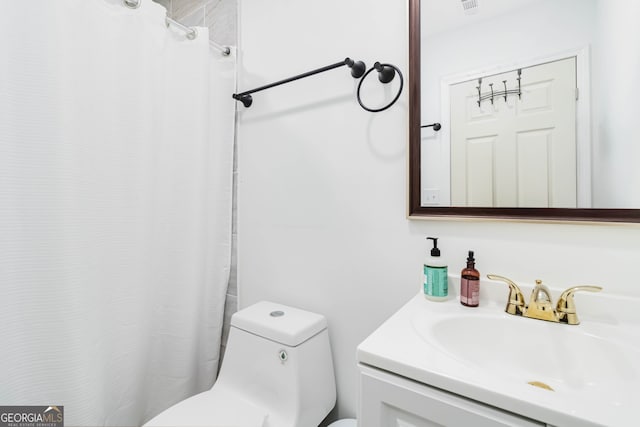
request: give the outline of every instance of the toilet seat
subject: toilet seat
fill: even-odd
[[[252,404],[238,395],[228,390],[220,391],[215,387],[210,390],[196,395],[180,402],[161,413],[146,423],[143,427],[174,427],[178,426],[199,427],[264,427],[268,415],[265,410]]]

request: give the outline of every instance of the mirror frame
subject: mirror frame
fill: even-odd
[[[504,208],[482,207],[431,207],[421,206],[421,86],[420,82],[421,70],[421,39],[420,0],[409,0],[409,76],[408,80],[409,96],[409,151],[408,168],[409,174],[408,203],[408,215],[410,219],[446,218],[531,220],[540,221],[562,221],[619,222],[640,223],[640,209],[595,209],[573,208]]]

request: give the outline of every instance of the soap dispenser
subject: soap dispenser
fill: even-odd
[[[430,237],[426,238],[433,241],[433,247],[430,252],[430,256],[425,260],[423,268],[424,277],[423,286],[423,291],[426,298],[433,301],[443,301],[447,299],[448,295],[448,270],[446,262],[441,257],[440,249],[437,246],[438,238]]]
[[[460,301],[462,305],[470,307],[477,307],[479,303],[480,275],[479,271],[475,269],[475,264],[474,251],[468,251],[467,265],[465,269],[462,269],[460,283]]]

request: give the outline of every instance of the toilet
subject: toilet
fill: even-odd
[[[143,427],[194,426],[225,427],[317,427],[335,405],[336,393],[334,373],[326,319],[321,315],[275,303],[263,301],[239,311],[232,316],[229,336],[225,355],[217,381],[211,389],[180,402],[161,413],[146,423]]]

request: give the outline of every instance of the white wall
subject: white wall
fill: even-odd
[[[640,27],[637,20],[640,15],[640,3],[636,0],[599,0],[597,12],[597,39],[594,51],[594,81],[599,83],[593,101],[594,125],[594,159],[598,160],[594,165],[594,207],[640,207],[640,170],[637,166],[637,161],[640,157],[640,103],[637,98],[640,93]],[[612,68],[613,64],[623,64],[627,66]]]
[[[530,284],[539,277],[554,289],[580,283],[601,284],[607,292],[629,293],[640,297],[640,288],[635,282],[635,270],[640,261],[640,226],[514,223],[503,221],[419,221],[406,219],[406,153],[408,110],[406,90],[398,104],[384,113],[372,114],[361,110],[354,99],[355,83],[343,68],[256,94],[252,108],[239,107],[239,216],[238,231],[240,307],[267,299],[322,313],[328,317],[338,386],[339,416],[355,415],[357,397],[356,345],[420,289],[421,263],[427,249],[426,236],[438,236],[453,272],[463,268],[467,250],[475,249],[480,272],[502,274]],[[240,4],[240,91],[341,60],[345,55],[364,60],[370,65],[376,60],[391,62],[406,70],[408,45],[406,3],[377,0],[328,1],[320,2],[293,0],[242,0]]]

